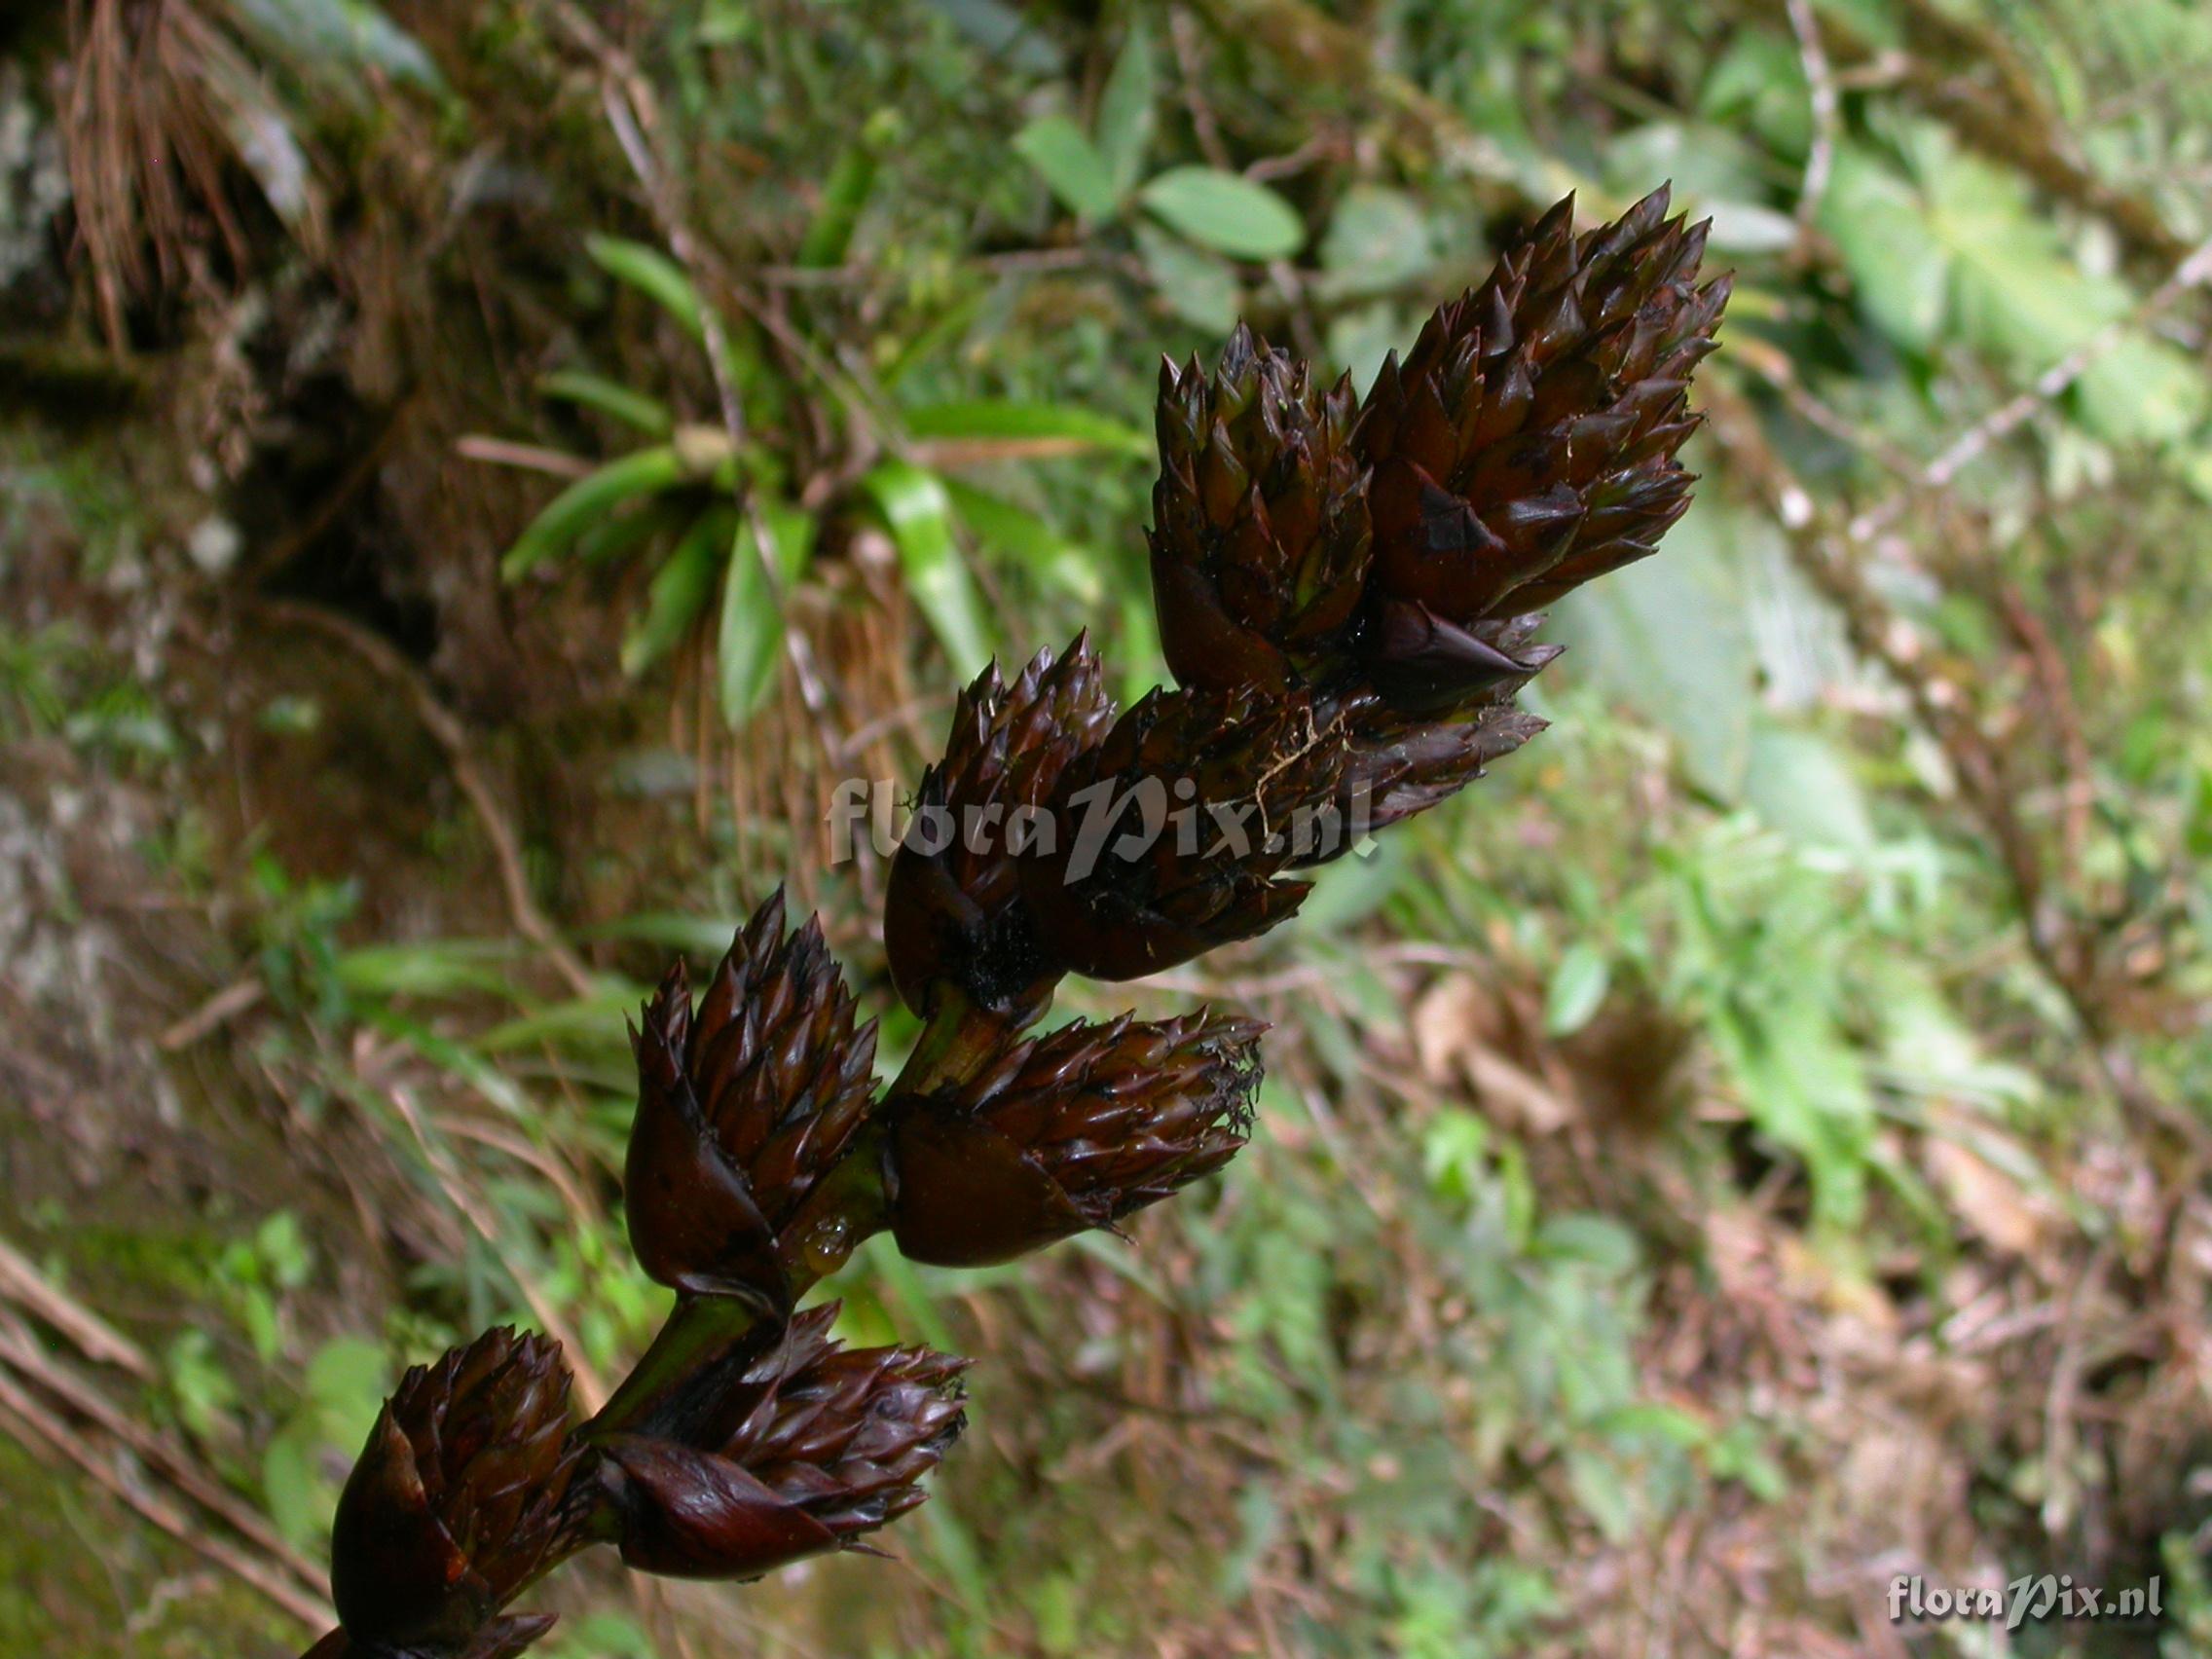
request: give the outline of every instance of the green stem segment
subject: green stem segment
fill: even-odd
[[[601,1411],[577,1431],[588,1443],[639,1428],[681,1437],[705,1425],[730,1370],[749,1362],[764,1311],[736,1298],[682,1295],[651,1346]],[[837,1270],[858,1244],[889,1224],[881,1129],[872,1124],[862,1130],[838,1164],[824,1177],[786,1232],[785,1258],[788,1296],[793,1306],[819,1279]],[[926,1024],[890,1092],[894,1095],[931,1092],[973,1075],[1012,1035],[1008,1021],[979,1007],[954,985],[940,984]]]
[[[1050,998],[1018,1023],[977,1005],[964,990],[949,981],[940,981],[934,987],[927,1023],[890,1091],[893,1096],[930,1093],[972,1077],[1024,1025],[1035,1022],[1050,1005]]]
[[[722,1370],[745,1350],[763,1315],[754,1305],[738,1299],[682,1294],[652,1344],[602,1409],[576,1432],[587,1443],[636,1429],[644,1423],[690,1415],[681,1409],[695,1381]]]

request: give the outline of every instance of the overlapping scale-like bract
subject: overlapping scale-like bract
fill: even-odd
[[[1231,692],[1155,691],[1124,712],[1104,739],[1069,764],[1051,799],[1057,840],[1022,859],[1022,891],[1031,914],[1055,953],[1075,971],[1099,978],[1132,978],[1171,967],[1212,948],[1263,933],[1296,911],[1307,884],[1277,879],[1337,799],[1345,759],[1343,735],[1321,721],[1304,693],[1271,695],[1247,686]]]
[[[1179,682],[1223,690],[1247,684],[1285,689],[1331,657],[1360,606],[1371,539],[1363,469],[1349,445],[1357,404],[1347,376],[1326,391],[1314,387],[1309,367],[1265,345],[1239,326],[1210,377],[1195,359],[1182,369],[1163,363],[1156,416],[1161,463],[1153,498],[1152,565],[1163,651]]]
[[[1448,797],[1541,727],[1510,699],[1557,651],[1530,644],[1539,608],[1588,579],[1646,555],[1688,504],[1691,477],[1675,457],[1697,424],[1686,403],[1691,373],[1712,349],[1730,282],[1699,282],[1706,229],[1670,216],[1664,188],[1612,223],[1576,236],[1570,199],[1554,207],[1483,283],[1436,311],[1404,359],[1389,357],[1353,417],[1347,386],[1318,395],[1304,365],[1239,330],[1210,378],[1196,365],[1163,374],[1159,404],[1161,461],[1151,543],[1161,634],[1170,666],[1185,687],[1308,694],[1316,717],[1343,736],[1346,812],[1376,830]],[[1300,864],[1341,854],[1342,840]]]
[[[854,1005],[814,918],[787,937],[780,891],[765,902],[736,938],[694,1011],[681,961],[644,1011],[643,1029],[633,1033],[642,1088],[624,1173],[629,1230],[640,1263],[658,1281],[692,1293],[741,1296],[781,1314],[792,1300],[782,1237],[817,1181],[842,1156],[865,1117],[871,1097],[875,1025],[854,1026]]]
[[[925,774],[909,832],[893,860],[885,905],[885,942],[893,979],[903,1001],[918,1014],[928,1012],[940,987],[952,986],[977,1006],[1020,1024],[1042,1008],[1065,968],[1021,901],[1017,864],[1023,813],[1044,810],[1062,772],[1104,735],[1115,714],[1098,659],[1080,635],[1062,657],[1042,650],[1009,685],[994,662],[963,692],[957,704],[943,758]]]
[[[1668,218],[1670,192],[1662,187],[1614,223],[1574,235],[1571,197],[1556,205],[1482,284],[1435,313],[1403,361],[1387,359],[1363,405],[1351,447],[1371,468],[1375,597],[1419,607],[1463,630],[1487,619],[1537,609],[1585,580],[1646,555],[1686,507],[1691,478],[1675,455],[1698,423],[1686,407],[1691,372],[1712,350],[1730,281],[1698,282],[1707,227]]]
[[[1009,1049],[976,1078],[940,1095],[888,1102],[893,1231],[904,1255],[923,1262],[963,1267],[1006,1260],[1081,1231],[1108,1226],[1219,1169],[1245,1142],[1260,1071],[1257,1045],[1263,1024],[1201,1013],[1152,1024],[1125,1015],[1102,1025],[1077,1023]]]
[[[515,1589],[577,1543],[582,1509],[570,1500],[587,1455],[568,1442],[570,1375],[555,1342],[501,1326],[427,1365],[412,1368],[380,1412],[338,1503],[332,1538],[332,1593],[343,1630],[343,1650],[356,1653],[427,1651],[489,1656],[518,1653],[553,1623],[543,1616],[494,1617]]]
[[[606,1439],[607,1478],[620,1524],[620,1548],[627,1564],[654,1573],[688,1577],[749,1579],[811,1555],[857,1546],[865,1535],[926,1500],[922,1484],[966,1425],[957,1380],[968,1362],[916,1347],[843,1349],[829,1337],[839,1308],[833,1303],[795,1315],[727,1390],[732,1427],[708,1447],[623,1433]]]

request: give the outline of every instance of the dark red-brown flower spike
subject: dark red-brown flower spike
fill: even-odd
[[[815,920],[786,937],[781,892],[766,901],[730,947],[695,1012],[680,962],[644,1012],[644,1029],[633,1033],[642,1088],[624,1173],[629,1231],[640,1263],[657,1281],[694,1294],[741,1296],[778,1317],[790,1308],[793,1287],[784,1253],[798,1242],[783,1236],[817,1181],[842,1156],[865,1118],[872,1091],[874,1022],[854,1028],[854,1006]]]
[[[1574,235],[1571,198],[1554,207],[1481,285],[1436,312],[1404,360],[1388,358],[1348,428],[1349,389],[1316,394],[1303,366],[1238,330],[1210,378],[1196,365],[1163,373],[1158,408],[1161,459],[1151,545],[1161,636],[1170,667],[1185,687],[1309,694],[1314,715],[1346,745],[1340,798],[1347,822],[1378,830],[1450,796],[1541,726],[1509,707],[1513,696],[1557,651],[1530,645],[1539,608],[1592,577],[1646,555],[1688,504],[1690,478],[1675,456],[1698,423],[1686,406],[1691,373],[1713,348],[1730,280],[1698,283],[1706,228],[1668,218],[1669,191],[1660,189],[1612,224]],[[1293,859],[1302,866],[1342,853],[1350,837]]]
[[[1370,535],[1364,468],[1350,445],[1356,403],[1347,376],[1324,393],[1312,384],[1308,366],[1258,341],[1240,325],[1209,378],[1195,359],[1182,371],[1163,363],[1156,413],[1162,468],[1153,496],[1152,565],[1164,656],[1181,684],[1222,690],[1251,685],[1276,690],[1325,676],[1360,605],[1369,561]]]
[[[1691,477],[1674,458],[1698,422],[1687,413],[1687,385],[1697,363],[1712,350],[1730,279],[1697,285],[1707,228],[1667,217],[1670,194],[1663,186],[1614,223],[1574,236],[1571,197],[1556,205],[1480,286],[1436,312],[1404,360],[1387,359],[1366,400],[1350,446],[1374,471],[1369,495],[1374,530],[1374,598],[1419,606],[1457,628],[1539,608],[1591,577],[1651,553],[1660,535],[1686,509]]]
[[[331,1577],[342,1625],[310,1659],[511,1659],[552,1622],[501,1611],[544,1568],[586,1541],[615,1542],[632,1567],[688,1577],[751,1579],[804,1557],[852,1547],[909,1508],[963,1425],[958,1360],[912,1347],[842,1350],[829,1339],[835,1306],[794,1312],[798,1294],[886,1225],[907,1258],[950,1267],[991,1264],[1124,1218],[1220,1169],[1246,1141],[1260,1074],[1257,1022],[1207,1015],[1074,1025],[1023,1042],[1065,974],[1136,978],[1265,931],[1296,911],[1309,887],[1287,876],[1453,794],[1541,727],[1511,699],[1557,652],[1532,643],[1540,606],[1645,553],[1687,506],[1688,381],[1714,344],[1729,281],[1699,282],[1706,229],[1670,218],[1663,189],[1609,225],[1576,236],[1567,201],[1382,369],[1363,402],[1239,328],[1210,376],[1196,363],[1161,374],[1151,554],[1163,648],[1181,689],[1155,691],[1118,717],[1088,645],[1040,654],[1009,685],[994,665],[966,689],[889,876],[884,937],[893,983],[924,1026],[888,1101],[872,1102],[873,1025],[862,1026],[815,922],[788,936],[779,893],[742,930],[696,1007],[679,963],[632,1031],[641,1086],[625,1174],[630,1238],[646,1272],[682,1293],[666,1329],[595,1419],[570,1433],[567,1375],[554,1345],[501,1329],[409,1374],[380,1416],[338,1507]]]
[[[1074,1024],[1010,1049],[985,1072],[943,1095],[899,1099],[889,1103],[893,1231],[903,1253],[914,1260],[945,1266],[977,1266],[1010,1259],[1076,1233],[1113,1224],[1220,1168],[1244,1144],[1260,1073],[1257,1047],[1261,1023],[1201,1014],[1147,1024],[1125,1015],[1104,1025]]]
[[[926,772],[907,835],[893,861],[885,903],[884,936],[893,980],[906,1006],[926,1015],[944,985],[1018,1027],[1043,1010],[1066,968],[1021,901],[1017,854],[1027,816],[1043,809],[1067,765],[1101,739],[1115,713],[1097,657],[1080,636],[1063,657],[1042,650],[1008,686],[994,662],[959,698],[943,759]]]
[[[810,1555],[859,1546],[866,1535],[926,1500],[922,1484],[965,1426],[957,1379],[968,1362],[918,1348],[841,1349],[828,1336],[838,1309],[831,1304],[801,1313],[729,1389],[735,1428],[707,1448],[629,1434],[608,1437],[605,1477],[620,1519],[620,1546],[625,1563],[642,1570],[681,1577],[751,1579]]]
[[[493,1618],[504,1602],[547,1561],[574,1545],[582,1512],[571,1499],[585,1454],[568,1444],[570,1377],[557,1343],[498,1327],[430,1365],[412,1368],[380,1413],[337,1506],[332,1542],[332,1594],[350,1648],[357,1655],[433,1653],[484,1659],[518,1652],[553,1622],[543,1617]]]
[[[1308,885],[1275,879],[1304,845],[1328,837],[1345,758],[1344,741],[1301,693],[1272,696],[1248,688],[1229,693],[1156,690],[1124,713],[1105,739],[1065,770],[1051,802],[1057,839],[1022,860],[1022,894],[1042,933],[1073,970],[1096,978],[1129,979],[1172,967],[1214,947],[1261,934],[1294,913]]]

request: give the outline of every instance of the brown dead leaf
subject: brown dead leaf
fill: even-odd
[[[1497,1012],[1494,997],[1470,974],[1446,975],[1416,1002],[1409,1020],[1418,1063],[1424,1078],[1434,1085],[1463,1084],[1492,1116],[1536,1134],[1557,1133],[1576,1117],[1572,1103],[1496,1048]]]
[[[2042,1241],[2048,1218],[2043,1205],[2017,1182],[1955,1139],[1932,1135],[1924,1149],[1923,1161],[1955,1209],[1973,1231],[1995,1249],[2019,1256],[2032,1255]]]

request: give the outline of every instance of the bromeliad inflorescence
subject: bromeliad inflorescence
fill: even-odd
[[[1000,1262],[1125,1217],[1222,1168],[1245,1141],[1259,1074],[1257,1022],[1201,1013],[1152,1024],[1129,1016],[1030,1036],[1064,975],[1133,978],[1264,932],[1295,913],[1308,889],[1295,872],[1346,851],[1350,822],[1379,830],[1447,799],[1542,728],[1512,697],[1557,651],[1531,643],[1542,605],[1652,550],[1687,504],[1688,381],[1714,344],[1729,283],[1698,281],[1705,229],[1669,218],[1666,190],[1579,238],[1562,202],[1480,286],[1435,313],[1406,358],[1387,360],[1364,400],[1239,328],[1210,375],[1197,362],[1161,374],[1152,560],[1162,645],[1177,682],[1117,714],[1088,645],[1042,653],[1009,683],[993,666],[960,697],[942,760],[925,774],[918,801],[950,814],[961,832],[933,844],[912,834],[893,862],[883,929],[893,983],[924,1031],[889,1090],[873,1088],[874,1041],[812,920],[790,932],[778,894],[744,927],[697,1003],[679,964],[633,1031],[641,1087],[626,1169],[630,1235],[641,1264],[678,1299],[654,1345],[596,1417],[571,1424],[558,1346],[498,1329],[407,1376],[372,1429],[335,1519],[333,1587],[342,1626],[314,1648],[315,1659],[496,1659],[524,1650],[552,1621],[504,1611],[518,1594],[576,1551],[603,1542],[643,1572],[745,1580],[809,1555],[850,1548],[925,1498],[921,1483],[961,1432],[960,1361],[918,1348],[838,1349],[834,1304],[799,1310],[809,1289],[881,1231],[913,1260],[957,1267]]]

